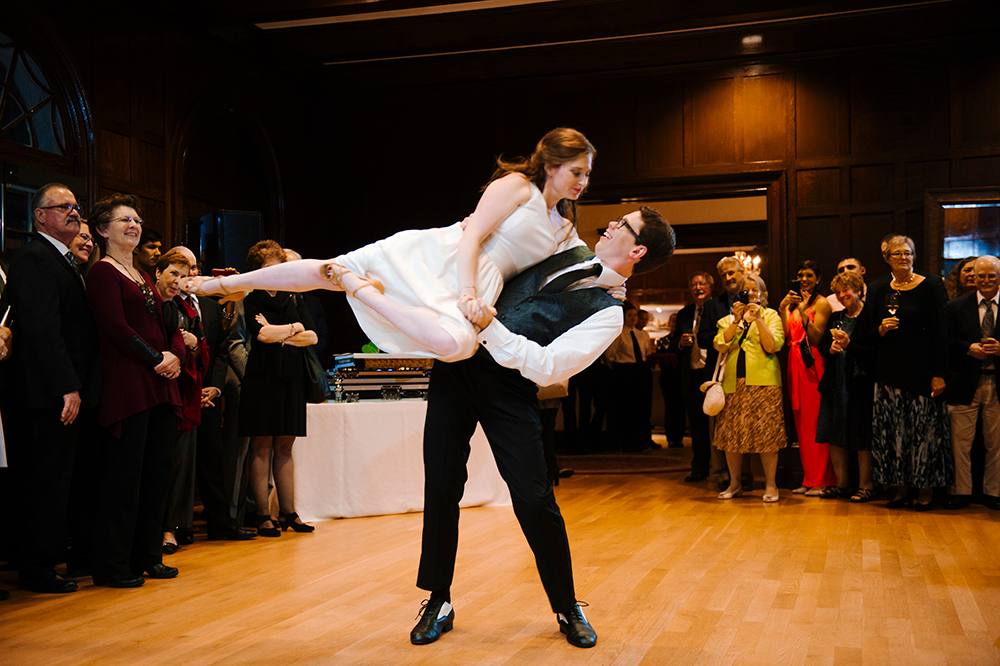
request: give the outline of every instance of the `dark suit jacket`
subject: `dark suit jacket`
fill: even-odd
[[[675,331],[668,350],[678,355],[683,394],[687,396],[700,389],[701,383],[709,380],[714,371],[719,352],[714,347],[713,341],[717,331],[717,321],[729,313],[728,309],[723,313],[724,304],[717,298],[709,299],[704,305],[702,315],[697,333],[698,346],[708,352],[704,368],[696,371],[691,369],[691,346],[682,348],[679,345],[681,336],[678,332],[688,332],[693,324],[696,307],[693,303],[686,306],[678,312],[675,324]]]
[[[972,402],[981,374],[983,362],[968,354],[969,346],[982,340],[978,303],[978,291],[949,300],[945,305],[945,315],[947,330],[948,362],[948,373],[946,377],[947,403],[967,405]]]
[[[212,386],[222,391],[224,387],[229,359],[228,333],[223,326],[222,317],[222,309],[216,300],[206,297],[199,297],[199,304],[203,329],[209,352],[209,364],[203,384],[205,387]]]
[[[83,409],[96,405],[100,397],[99,344],[96,326],[85,296],[83,281],[51,242],[36,233],[28,244],[20,249],[11,264],[6,295],[12,307],[10,321],[16,347],[10,362],[11,382],[4,382],[7,389],[18,388],[10,393],[13,403],[28,409],[62,408],[64,394],[80,391]]]

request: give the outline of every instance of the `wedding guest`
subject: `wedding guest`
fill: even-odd
[[[80,432],[79,412],[97,404],[100,393],[100,373],[97,363],[98,338],[94,320],[87,305],[85,287],[68,248],[80,231],[80,208],[72,191],[63,184],[51,183],[38,188],[31,202],[34,231],[31,241],[21,248],[12,261],[4,294],[11,307],[9,319],[17,347],[9,363],[4,363],[4,392],[5,438],[16,506],[31,519],[18,521],[13,545],[19,588],[42,593],[63,593],[75,591],[78,584],[55,573],[54,564],[63,561],[67,536],[67,514],[72,501],[71,488],[75,454]]]
[[[872,400],[874,389],[873,365],[874,350],[852,341],[864,304],[860,295],[864,290],[864,284],[856,273],[846,271],[838,274],[831,283],[831,288],[844,308],[832,314],[818,348],[825,360],[825,370],[819,386],[821,400],[816,437],[817,441],[827,443],[837,482],[837,487],[826,487],[820,496],[827,499],[848,497],[855,503],[871,501],[874,491],[871,468]],[[857,491],[851,495],[848,463],[851,453],[856,451],[859,473],[859,485]]]
[[[161,255],[162,242],[162,238],[159,232],[151,228],[143,228],[138,245],[133,252],[135,265],[138,269],[143,271],[152,277],[154,273],[156,264]]]
[[[973,262],[977,291],[949,300],[945,306],[948,341],[948,405],[955,470],[955,481],[945,508],[958,509],[969,506],[973,486],[971,452],[977,421],[981,416],[983,425],[983,438],[986,454],[983,484],[986,507],[1000,510],[1000,404],[997,393],[996,374],[1000,345],[997,341],[995,328],[998,311],[998,293],[1000,289],[1000,260],[992,256],[982,256]]]
[[[975,277],[975,262],[978,257],[972,256],[968,256],[958,261],[949,273],[945,281],[945,286],[949,301],[950,300],[966,294],[974,293],[977,289]]]
[[[778,452],[787,445],[782,402],[780,365],[776,355],[785,340],[779,314],[766,306],[768,302],[766,285],[758,275],[746,274],[740,288],[745,293],[746,303],[738,299],[733,306],[733,312],[718,320],[714,346],[719,353],[728,352],[722,385],[727,403],[717,418],[715,445],[725,452],[731,480],[730,486],[718,495],[719,499],[728,500],[742,495],[745,491],[738,479],[745,453],[759,453],[765,476],[765,492],[762,498],[765,503],[778,502],[779,496],[776,480]]]
[[[676,325],[669,349],[677,354],[679,359],[680,379],[683,401],[691,431],[692,445],[691,473],[685,479],[686,483],[707,480],[710,470],[711,446],[708,417],[703,410],[704,394],[700,389],[701,384],[712,379],[718,355],[713,343],[716,331],[716,324],[724,315],[719,302],[712,298],[713,277],[706,272],[698,271],[689,276],[689,289],[693,302],[677,312]]]
[[[897,486],[897,496],[887,504],[888,509],[912,506],[921,512],[931,509],[934,488],[950,485],[953,477],[953,463],[949,427],[945,405],[935,399],[944,393],[947,368],[947,336],[944,313],[946,295],[942,280],[914,272],[915,246],[908,236],[893,236],[886,241],[883,255],[891,270],[891,279],[870,287],[869,306],[864,309],[859,327],[862,342],[877,349],[873,420],[872,460],[874,481]]]
[[[256,505],[258,536],[275,537],[290,527],[297,532],[312,532],[314,528],[303,523],[295,511],[292,447],[296,437],[306,435],[305,373],[303,347],[315,345],[318,339],[307,309],[302,301],[289,292],[254,290],[244,300],[248,332],[252,342],[242,387],[239,417],[239,434],[251,438],[251,487]],[[261,241],[253,246],[247,256],[247,267],[250,271],[286,262],[285,251],[275,241]],[[271,517],[268,500],[268,482],[272,469],[279,507],[279,518]]]
[[[649,422],[651,409],[652,375],[646,359],[653,349],[647,333],[638,328],[638,310],[632,303],[625,303],[625,324],[620,335],[614,340],[605,352],[604,357],[612,370],[612,408],[609,414],[609,427],[624,451],[636,452],[649,448],[651,437]]]
[[[87,297],[98,325],[101,342],[102,392],[99,421],[106,430],[101,445],[102,470],[94,530],[93,584],[124,589],[144,585],[143,574],[160,579],[177,577],[179,569],[162,564],[162,526],[172,466],[172,453],[178,415],[182,404],[177,382],[185,354],[181,330],[168,337],[163,321],[162,302],[150,276],[137,269],[133,254],[139,242],[142,225],[134,196],[116,193],[95,203],[89,221],[106,246],[105,257],[89,271]]]
[[[789,343],[787,378],[789,395],[804,475],[802,485],[792,493],[820,496],[825,488],[836,485],[837,480],[831,466],[828,444],[816,441],[816,427],[820,404],[819,384],[823,376],[824,364],[817,347],[831,312],[830,303],[820,294],[819,285],[821,273],[817,263],[808,259],[797,267],[799,290],[790,290],[782,300],[778,308],[785,336]]]

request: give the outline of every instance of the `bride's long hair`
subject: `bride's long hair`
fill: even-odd
[[[505,160],[502,155],[497,159],[497,168],[484,188],[494,181],[510,173],[521,173],[543,191],[547,176],[545,166],[558,167],[583,155],[589,153],[592,157],[596,156],[596,150],[583,134],[574,129],[561,127],[547,132],[538,143],[533,153],[528,157],[515,158],[509,161]],[[558,202],[557,209],[561,216],[570,220],[575,228],[577,220],[576,201],[564,199]]]

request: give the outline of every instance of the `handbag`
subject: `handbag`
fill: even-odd
[[[721,412],[725,405],[725,394],[721,384],[724,376],[725,365],[729,352],[723,354],[719,354],[712,380],[705,382],[700,386],[700,390],[706,394],[703,403],[703,412],[709,416],[716,416]]]
[[[327,375],[315,351],[310,347],[303,347],[303,355],[305,370],[305,390],[307,402],[317,404],[326,403],[329,387]]]
[[[804,365],[807,369],[812,367],[815,363],[815,359],[813,354],[807,337],[804,337],[799,343],[799,348]]]

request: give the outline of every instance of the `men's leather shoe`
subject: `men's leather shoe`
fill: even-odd
[[[10,592],[4,589],[0,589],[0,601],[10,599]]]
[[[950,495],[944,504],[944,508],[950,510],[957,510],[969,507],[972,498],[968,495]]]
[[[584,615],[578,603],[574,605],[564,613],[557,614],[560,631],[565,634],[568,642],[576,647],[585,648],[593,647],[598,639],[596,633]]]
[[[684,478],[684,482],[692,483],[693,482],[700,482],[708,479],[708,474],[698,474],[692,473]]]
[[[67,593],[76,591],[78,587],[76,583],[61,576],[53,572],[47,572],[39,575],[29,576],[19,575],[18,585],[19,589],[41,593]]]
[[[175,537],[177,541],[178,545],[192,545],[194,542],[194,532],[193,528],[178,528],[175,532]]]
[[[1000,510],[1000,497],[989,496],[985,496],[983,501],[983,505],[987,508],[993,510]]]
[[[215,530],[209,530],[207,536],[208,540],[234,540],[241,541],[254,539],[257,535],[256,531],[245,529],[233,526],[233,527]]]
[[[558,478],[569,478],[573,476],[576,470],[569,468],[560,468],[558,472]]]
[[[422,607],[418,615],[420,619],[411,632],[410,637],[411,643],[415,645],[423,645],[437,641],[442,634],[452,630],[455,614],[451,603],[437,598],[423,601]]]
[[[148,577],[155,579],[168,579],[177,577],[179,573],[179,568],[168,566],[161,563],[157,563],[146,569],[145,572]]]
[[[100,586],[118,588],[134,588],[141,587],[145,581],[141,575],[137,576],[130,574],[115,574],[108,576],[93,575],[93,582],[95,586]]]

